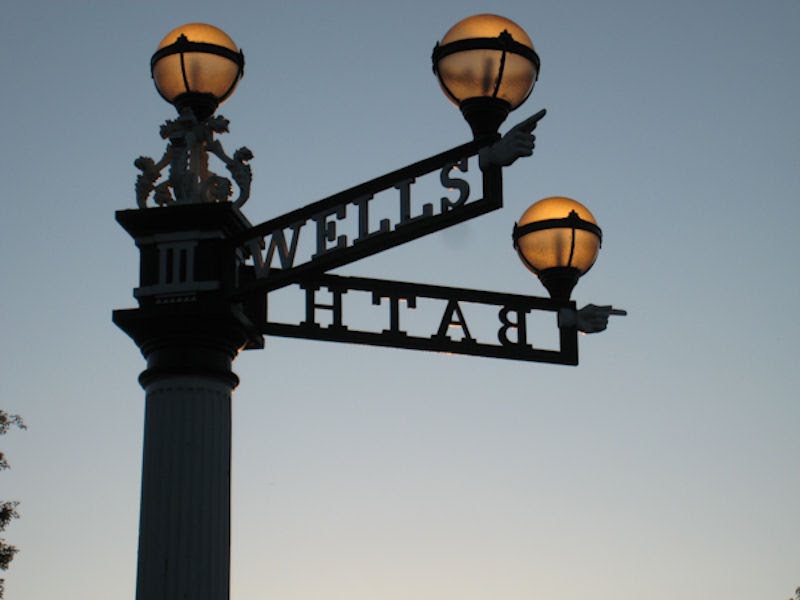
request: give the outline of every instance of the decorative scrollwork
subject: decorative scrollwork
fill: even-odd
[[[158,162],[149,157],[142,156],[136,159],[133,164],[142,172],[137,176],[135,187],[138,208],[146,208],[150,196],[157,206],[185,203],[228,202],[233,194],[232,181],[209,170],[208,165],[208,153],[215,155],[226,167],[239,190],[238,196],[233,202],[239,209],[249,198],[253,171],[247,162],[253,159],[253,153],[246,147],[237,148],[232,157],[227,155],[221,143],[214,135],[228,132],[229,121],[221,116],[214,116],[200,123],[189,109],[185,109],[176,120],[168,120],[160,127],[161,138],[169,140],[166,150]],[[169,165],[167,178],[159,183],[163,171]]]

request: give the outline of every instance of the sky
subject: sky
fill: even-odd
[[[6,5],[0,25],[0,77],[4,84],[0,242],[2,410],[23,415],[29,428],[0,438],[12,468],[0,474],[0,498],[20,500],[20,516],[3,535],[21,549],[5,576],[10,600],[130,598],[134,597],[144,395],[136,379],[145,364],[134,343],[111,323],[112,309],[134,307],[139,263],[135,244],[114,220],[114,211],[134,208],[135,157],[162,155],[159,125],[175,115],[151,85],[148,60],[164,34],[182,22],[208,22],[224,29],[246,52],[245,77],[219,112],[232,121],[223,145],[253,150],[253,194],[243,211],[255,224],[470,139],[460,112],[443,96],[430,69],[431,48],[457,20],[486,11],[510,17],[530,34],[543,65],[532,97],[508,119],[507,127],[544,107],[535,154],[505,170],[505,207],[491,214],[340,269],[339,273],[544,296],[545,291],[513,254],[510,228],[530,203],[550,195],[567,195],[589,206],[605,233],[600,257],[572,294],[579,303],[611,304],[630,311],[601,334],[580,338],[580,367],[569,367],[269,337],[264,350],[240,354],[234,367],[242,381],[234,396],[231,597],[294,600],[452,600],[505,599],[786,600],[800,584],[800,418],[798,349],[800,178],[800,64],[800,3],[796,0],[609,0],[337,2],[31,1]]]

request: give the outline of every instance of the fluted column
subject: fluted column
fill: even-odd
[[[171,376],[156,379],[145,385],[146,397],[137,594],[137,600],[227,600],[229,596],[231,406],[232,383],[212,378]]]

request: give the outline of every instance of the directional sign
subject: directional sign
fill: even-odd
[[[359,185],[256,226],[235,238],[233,242],[252,257],[255,279],[235,291],[239,297],[255,291],[271,291],[298,281],[310,274],[321,273],[352,262],[497,209],[502,206],[502,179],[500,166],[485,166],[482,172],[482,198],[474,199],[469,181],[463,175],[471,169],[479,170],[476,157],[481,149],[497,141],[484,139],[465,144]],[[416,179],[439,170],[440,188],[436,198],[428,198],[415,215],[411,206]],[[382,192],[395,202],[394,218],[370,219],[370,210],[376,195]],[[312,242],[306,256],[298,256],[301,239]],[[341,233],[348,218],[355,235],[346,236]]]
[[[304,309],[292,323],[272,321],[268,311],[261,333],[270,335],[391,347],[570,365],[578,365],[577,328],[557,326],[557,314],[563,308],[575,309],[575,302],[561,303],[549,299],[519,295],[374,279],[347,277],[324,274],[299,281],[299,293],[304,296],[304,301],[290,303]],[[533,325],[533,312],[551,312],[550,324],[558,331],[558,349],[548,349],[535,346],[536,338],[542,336]],[[357,292],[365,293],[375,312],[375,320],[355,326],[353,321],[367,311],[355,304]],[[488,316],[490,335],[479,336],[470,317],[478,306]],[[410,324],[417,311],[433,310],[433,319],[427,319],[430,329],[423,332],[413,331]],[[355,315],[347,312],[349,304],[356,308]]]

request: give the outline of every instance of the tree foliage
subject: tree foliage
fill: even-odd
[[[14,501],[10,501],[0,500],[0,532],[4,531],[12,519],[16,518],[19,516],[16,510],[18,503]],[[0,410],[0,435],[6,434],[12,426],[22,429],[27,428],[19,415],[12,415]],[[14,556],[18,550],[15,546],[7,543],[5,539],[0,538],[0,570],[5,571],[8,567]],[[0,449],[0,471],[10,467],[3,452]],[[0,579],[0,600],[4,595],[4,579]]]

